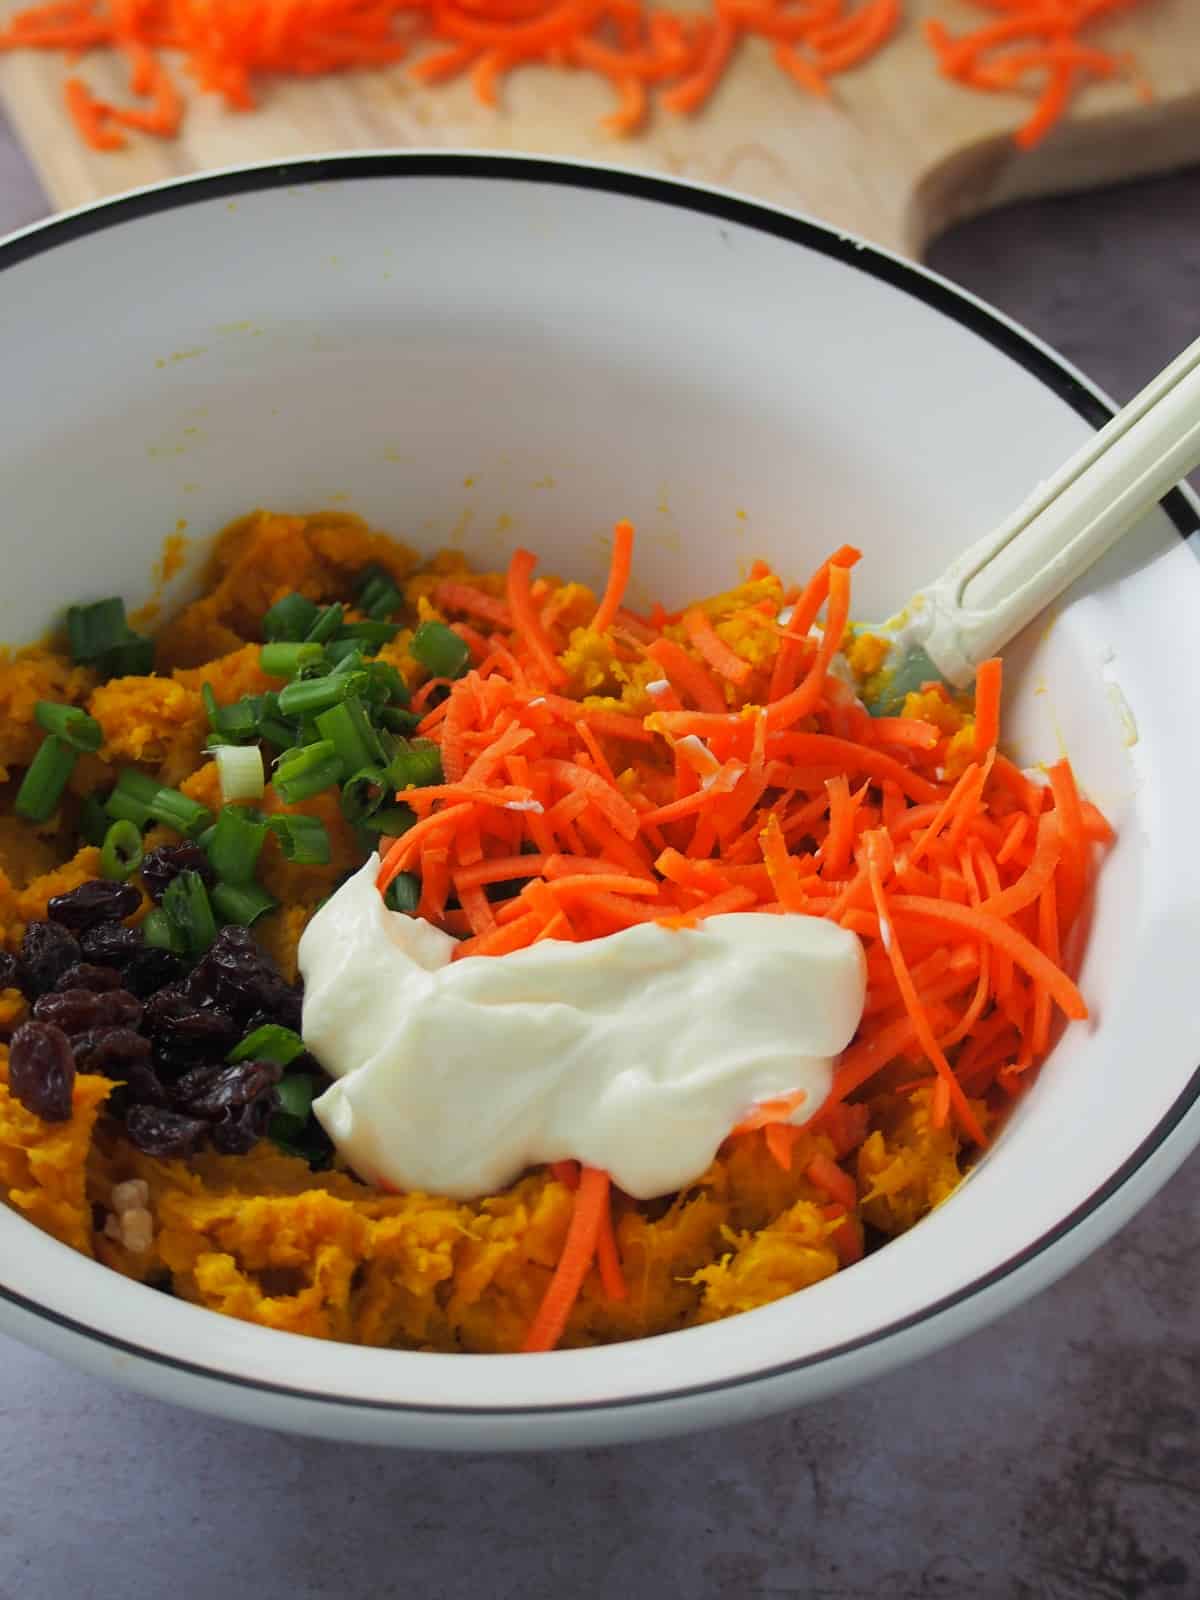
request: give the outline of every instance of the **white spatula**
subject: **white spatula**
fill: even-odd
[[[939,678],[960,689],[971,685],[978,664],[996,653],[1077,578],[1102,557],[1174,484],[1200,464],[1200,342],[1198,338],[999,526],[972,545],[934,583],[916,593],[903,610],[887,622],[865,630],[893,640],[879,690],[867,704],[875,715],[898,711],[907,693]]]

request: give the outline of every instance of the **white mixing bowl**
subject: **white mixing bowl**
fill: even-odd
[[[551,568],[595,581],[605,566],[598,536],[622,515],[639,525],[637,585],[670,601],[718,588],[757,553],[798,577],[844,538],[866,548],[855,600],[861,616],[882,615],[1015,503],[1107,416],[1105,398],[1021,329],[922,270],[794,216],[654,178],[522,158],[392,154],[235,171],[150,190],[51,221],[0,244],[0,473],[5,489],[0,639],[32,637],[68,602],[116,592],[145,597],[162,539],[186,521],[196,567],[208,536],[246,508],[350,508],[428,550],[456,542],[491,564],[523,542]],[[854,1269],[746,1317],[622,1346],[530,1356],[444,1356],[338,1346],[225,1319],[124,1280],[0,1208],[0,1327],[90,1370],[171,1400],[247,1420],[332,1436],[435,1447],[504,1448],[605,1442],[710,1425],[786,1408],[937,1349],[1052,1281],[1129,1219],[1200,1140],[1200,1010],[1195,1001],[1200,865],[1196,842],[1199,567],[1183,536],[1197,523],[1192,502],[1178,493],[1011,653],[1008,724],[1021,761],[1055,759],[1064,748],[1120,836],[1102,872],[1080,980],[1094,1019],[1069,1030],[994,1148],[948,1205]]]

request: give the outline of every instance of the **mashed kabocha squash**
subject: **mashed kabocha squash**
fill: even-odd
[[[152,671],[113,672],[131,649],[122,617],[89,648],[75,618],[69,642],[3,653],[0,674],[0,1193],[22,1217],[120,1274],[212,1310],[269,1327],[372,1346],[485,1353],[622,1341],[705,1323],[770,1303],[840,1272],[946,1200],[1049,1044],[1052,1012],[1085,1013],[1057,958],[1108,825],[1078,794],[1065,762],[1036,785],[996,752],[998,666],[973,703],[928,686],[896,718],[868,719],[852,687],[886,667],[879,642],[847,628],[849,549],[839,551],[801,591],[758,563],[740,586],[676,614],[622,609],[632,532],[619,526],[608,592],[533,573],[519,551],[508,573],[477,573],[455,552],[428,561],[350,515],[289,516],[257,511],[218,538],[200,593],[155,636]],[[864,941],[867,1011],[822,1107],[802,1125],[795,1097],[748,1108],[708,1168],[677,1194],[639,1204],[572,1161],[530,1171],[502,1192],[467,1201],[370,1187],[341,1163],[309,1110],[320,1064],[298,1051],[297,945],[316,908],[381,842],[388,899],[497,960],[537,938],[603,938],[648,903],[672,926],[733,909],[835,917]],[[354,680],[357,736],[390,761],[385,792],[346,770],[346,719],[322,723],[339,670]],[[212,743],[263,749],[265,789],[231,800]],[[541,758],[568,779],[527,802],[482,804],[481,784],[533,785]],[[594,894],[556,862],[610,866]],[[42,746],[56,740],[57,788],[36,779]],[[573,1241],[595,1208],[586,1253]]]

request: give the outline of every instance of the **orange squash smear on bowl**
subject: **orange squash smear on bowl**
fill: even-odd
[[[371,1345],[462,1352],[544,1351],[665,1333],[761,1306],[848,1268],[949,1197],[1052,1045],[1057,1020],[1088,1015],[1064,963],[1109,826],[1062,762],[1024,772],[1000,751],[1001,663],[984,666],[972,697],[928,685],[892,717],[870,718],[855,691],[882,666],[883,643],[850,624],[854,548],[842,546],[796,589],[760,560],[734,588],[673,612],[627,606],[634,530],[618,523],[605,592],[545,574],[520,550],[504,572],[475,572],[454,552],[428,562],[351,516],[255,513],[221,535],[201,594],[150,640],[130,629],[119,599],[71,607],[65,648],[34,647],[0,658],[0,758],[8,778],[0,826],[0,1190],[31,1222],[128,1277],[264,1326]]]

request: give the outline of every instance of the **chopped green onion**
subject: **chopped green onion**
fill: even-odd
[[[339,671],[353,670],[364,665],[364,654],[361,640],[350,637],[345,637],[332,640],[323,648],[327,657],[334,665],[333,670]],[[350,666],[343,666],[342,663],[356,657],[357,661]]]
[[[147,775],[132,767],[122,771],[117,784],[105,805],[109,816],[116,819],[128,819],[143,829],[154,820],[190,837],[204,830],[212,821],[210,813],[202,806],[179,791],[159,784]]]
[[[304,865],[327,865],[331,858],[331,849],[328,833],[321,819],[299,814],[274,815],[267,819],[267,825],[278,840],[286,861]]]
[[[84,605],[74,605],[68,608],[66,619],[70,651],[75,663],[92,663],[123,641],[128,633],[124,601],[116,596]]]
[[[198,956],[206,952],[216,937],[217,925],[204,881],[198,872],[187,870],[176,875],[163,894],[162,908],[177,931],[185,951],[189,954]]]
[[[381,809],[365,818],[359,823],[360,827],[371,832],[385,835],[398,836],[406,832],[416,821],[415,813],[406,805],[400,804]]]
[[[279,710],[284,717],[300,717],[313,716],[359,692],[366,686],[366,674],[361,672],[351,672],[346,674],[329,675],[309,681],[298,680],[290,683],[279,693]]]
[[[297,743],[296,728],[279,715],[278,694],[270,692],[263,696],[263,705],[259,723],[259,733],[262,738],[273,744],[281,751],[289,749]]]
[[[416,875],[409,873],[399,873],[392,880],[384,894],[384,901],[387,908],[393,911],[411,914],[415,912],[419,903],[421,891],[421,881]]]
[[[403,606],[403,598],[389,572],[377,564],[364,570],[357,592],[357,601],[360,608],[373,618],[383,618],[391,616]]]
[[[212,904],[223,925],[232,923],[247,927],[251,926],[259,917],[275,908],[277,903],[269,893],[255,882],[240,885],[219,882],[211,892]]]
[[[313,1092],[313,1079],[310,1074],[296,1073],[284,1078],[277,1087],[280,1113],[301,1121],[306,1120],[311,1111]]]
[[[285,1066],[305,1052],[305,1046],[299,1034],[279,1024],[265,1024],[255,1029],[241,1040],[229,1053],[226,1059],[230,1064],[256,1059],[273,1061]]]
[[[98,751],[103,741],[103,732],[100,724],[83,710],[74,706],[39,700],[34,705],[35,718],[39,725],[48,732],[58,736],[78,751],[92,753]]]
[[[111,824],[111,819],[106,809],[105,798],[95,792],[91,792],[84,799],[81,806],[78,828],[80,836],[86,844],[98,847],[103,844]]]
[[[153,641],[132,631],[127,624],[123,599],[113,597],[86,605],[69,607],[67,614],[67,626],[70,649],[73,661],[94,666],[103,677],[146,674],[152,670],[154,654]]]
[[[399,631],[398,624],[375,620],[345,623],[340,631],[340,638],[355,640],[366,653],[373,654],[382,646],[391,642]]]
[[[387,775],[396,790],[440,784],[444,780],[439,747],[431,741],[421,739],[410,741],[401,739],[387,769]]]
[[[237,702],[223,707],[218,705],[211,685],[205,682],[200,688],[212,734],[208,742],[210,748],[222,743],[238,744],[255,741],[259,736],[261,718],[266,696],[243,696]]]
[[[448,626],[438,621],[425,621],[416,629],[409,647],[410,654],[435,677],[456,678],[464,672],[470,660],[470,652],[466,642]]]
[[[291,750],[281,757],[275,769],[273,783],[276,793],[286,804],[294,804],[336,784],[341,778],[341,764],[332,741],[322,740],[300,749]]]
[[[356,641],[340,641],[352,643],[353,647],[351,651],[341,655],[332,669],[332,675],[337,676],[349,673],[360,672],[367,673],[369,669],[360,643]]]
[[[289,679],[296,675],[302,667],[325,662],[325,651],[320,644],[300,642],[272,642],[262,646],[260,653],[260,667],[267,676]]]
[[[353,774],[342,786],[341,797],[341,810],[347,821],[353,824],[361,823],[379,809],[392,792],[384,770],[377,767],[366,767]]]
[[[316,716],[316,725],[321,738],[332,741],[342,765],[342,776],[346,777],[365,766],[381,763],[385,760],[385,753],[377,732],[373,727],[361,702],[357,697],[352,697]]]
[[[152,639],[130,632],[129,636],[97,659],[95,665],[103,677],[145,676],[152,673],[154,665],[154,644]]]
[[[227,884],[240,885],[252,881],[267,832],[267,822],[249,813],[243,807],[226,805],[219,814],[210,840],[205,847],[212,866],[219,879]]]
[[[419,715],[397,706],[385,706],[376,710],[376,720],[380,726],[392,732],[404,735],[415,731],[421,720]]]
[[[320,613],[320,608],[313,601],[298,593],[292,593],[281,598],[263,615],[262,628],[264,637],[269,641],[299,642],[305,640]]]
[[[407,706],[409,699],[409,688],[402,674],[390,663],[380,660],[372,660],[367,667],[369,685],[366,696],[372,703],[383,704],[391,702],[399,706]]]
[[[220,745],[211,749],[217,764],[222,802],[227,805],[232,802],[257,800],[263,796],[265,784],[262,754],[256,745]]]
[[[156,907],[148,912],[141,925],[142,934],[148,946],[165,949],[178,954],[184,954],[184,944],[179,932],[165,910],[160,907]]]
[[[339,603],[335,603],[321,610],[305,637],[308,642],[324,644],[331,640],[341,627],[344,619],[344,607]]]
[[[113,822],[107,831],[100,853],[100,870],[102,878],[123,881],[132,875],[141,864],[143,857],[141,833],[136,824],[126,819],[121,819]]]
[[[47,734],[28,768],[14,801],[14,813],[27,820],[38,823],[48,820],[56,811],[77,759],[78,751],[55,734]]]

